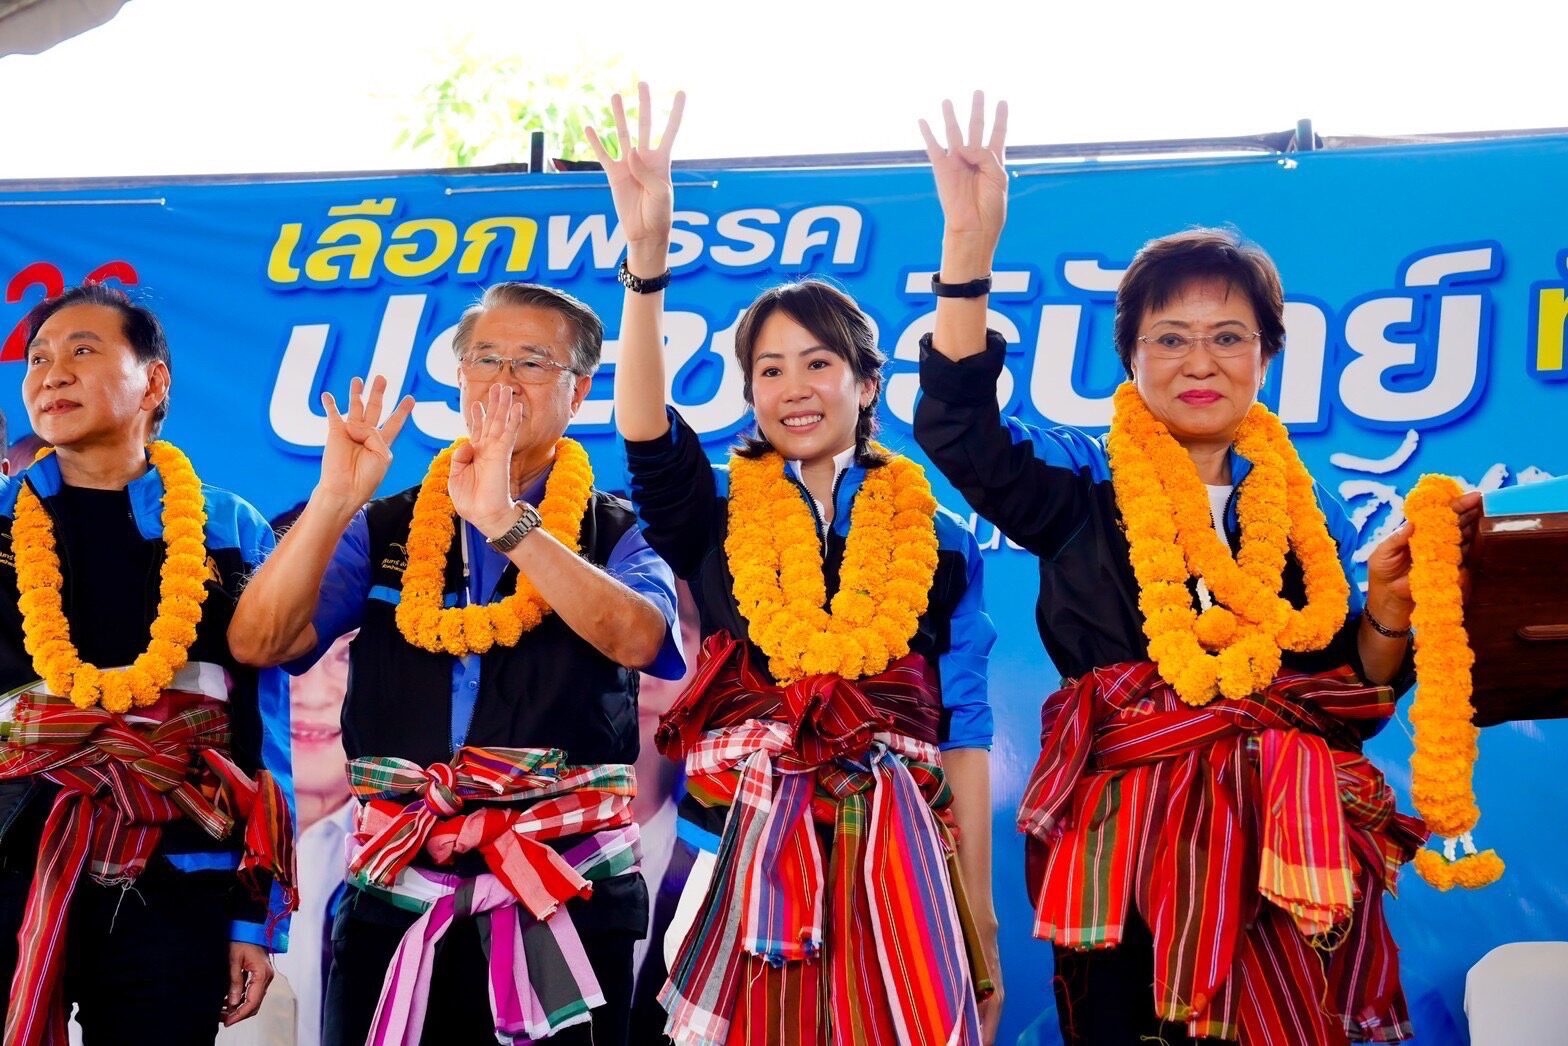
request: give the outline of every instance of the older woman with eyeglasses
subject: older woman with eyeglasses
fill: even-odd
[[[976,93],[966,130],[946,104],[946,146],[922,123],[945,220],[936,327],[923,343],[916,439],[978,512],[1040,560],[1038,621],[1045,646],[1065,681],[1042,709],[1042,752],[1019,809],[1038,936],[1054,942],[1059,1019],[1067,1043],[1236,1041],[1274,1046],[1406,1039],[1411,1033],[1381,896],[1426,835],[1420,821],[1395,812],[1392,792],[1360,748],[1386,722],[1411,679],[1409,525],[1384,540],[1368,559],[1365,596],[1351,581],[1356,534],[1339,502],[1308,475],[1280,421],[1256,400],[1284,338],[1282,283],[1267,254],[1228,231],[1201,228],[1153,240],[1137,252],[1117,291],[1114,341],[1129,380],[1116,391],[1111,432],[1100,440],[1069,428],[1037,428],[1000,415],[995,393],[1006,345],[986,324],[988,277],[1006,215],[1005,105],[999,105],[988,144],[983,97]],[[1456,501],[1466,542],[1479,516],[1478,494]]]

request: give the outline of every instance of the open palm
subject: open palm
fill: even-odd
[[[327,440],[323,450],[320,486],[327,493],[358,505],[370,501],[392,462],[391,446],[415,404],[412,397],[404,397],[383,423],[381,419],[386,387],[385,378],[374,378],[366,397],[363,379],[356,377],[351,381],[346,414],[340,412],[334,397],[324,391],[321,399],[327,415],[328,429]]]
[[[681,122],[685,101],[684,92],[676,93],[666,126],[657,147],[651,144],[651,104],[648,84],[639,82],[639,111],[637,140],[633,143],[628,126],[623,99],[618,93],[612,96],[611,103],[621,155],[620,159],[613,159],[595,128],[586,128],[586,134],[590,145],[606,173],[618,217],[629,245],[668,238],[672,222],[673,190],[671,175],[671,150]]]
[[[998,102],[989,140],[984,142],[985,104],[983,92],[976,91],[973,95],[967,131],[961,130],[952,101],[943,101],[946,147],[939,142],[929,124],[922,118],[920,124],[949,235],[980,236],[995,244],[1005,223],[1009,177],[1005,168],[1006,102]]]
[[[470,404],[465,417],[469,438],[455,449],[450,462],[448,492],[456,514],[482,529],[512,514],[510,464],[522,418],[522,405],[515,402],[513,390],[501,382],[492,386],[484,399]]]

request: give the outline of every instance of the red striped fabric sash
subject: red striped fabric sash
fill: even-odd
[[[1037,903],[1035,935],[1077,949],[1118,945],[1133,903],[1154,935],[1155,1007],[1162,1019],[1187,1022],[1190,1034],[1273,1044],[1340,1043],[1349,1037],[1395,1040],[1410,1033],[1394,948],[1382,916],[1381,895],[1426,837],[1420,821],[1395,812],[1392,790],[1360,751],[1356,724],[1387,718],[1394,710],[1391,690],[1362,684],[1348,668],[1321,674],[1282,674],[1259,694],[1195,708],[1185,705],[1148,662],[1107,665],[1052,694],[1042,711],[1042,750],[1019,809],[1019,825],[1029,836],[1029,881]]]
[[[361,801],[356,838],[360,845],[349,866],[351,880],[365,886],[388,887],[423,851],[438,864],[450,865],[461,852],[480,852],[488,868],[539,921],[549,918],[564,901],[591,894],[591,884],[547,842],[632,824],[633,768],[624,764],[568,766],[561,750],[463,747],[450,763],[422,767],[410,761],[391,757],[365,757],[351,761],[348,772],[351,788]]]
[[[937,698],[923,659],[911,656],[875,678],[852,682],[826,676],[779,689],[750,669],[746,647],[721,633],[706,640],[697,679],[661,724],[659,740],[666,754],[686,759],[689,791],[706,804],[730,807],[710,890],[660,997],[670,1014],[665,1032],[678,1044],[765,1043],[965,1044],[978,1042],[976,986],[955,888],[952,835],[935,813],[950,801],[934,744],[890,729],[904,724],[935,740]],[[824,849],[817,824],[832,825],[832,846]]]
[[[131,883],[142,873],[157,847],[164,824],[184,815],[215,839],[227,838],[237,821],[244,821],[245,853],[241,860],[242,878],[259,893],[276,881],[292,909],[297,898],[287,800],[277,782],[264,770],[254,782],[222,755],[230,740],[228,717],[221,705],[190,694],[168,691],[156,706],[136,711],[134,721],[98,708],[80,710],[63,697],[26,693],[18,704],[8,744],[0,748],[0,780],[39,776],[60,786],[45,823],[24,916],[5,1029],[5,1046],[66,1045],[66,1008],[60,996],[69,904],[84,870],[100,883]]]

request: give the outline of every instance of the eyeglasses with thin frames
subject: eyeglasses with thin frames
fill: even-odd
[[[1258,341],[1261,335],[1261,331],[1221,331],[1213,334],[1203,335],[1187,335],[1169,332],[1154,336],[1138,336],[1137,342],[1144,345],[1151,356],[1163,359],[1179,359],[1184,357],[1198,344],[1205,343],[1211,355],[1220,358],[1236,358],[1247,354]]]
[[[481,381],[489,381],[497,378],[505,366],[517,381],[531,385],[541,385],[550,383],[563,373],[575,374],[576,370],[542,355],[530,355],[518,357],[507,357],[489,353],[479,355],[462,357],[461,364],[470,378]]]

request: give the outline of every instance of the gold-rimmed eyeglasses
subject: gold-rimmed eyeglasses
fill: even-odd
[[[1172,332],[1151,336],[1141,336],[1136,339],[1138,343],[1143,344],[1150,355],[1164,359],[1177,359],[1185,357],[1198,344],[1205,343],[1211,355],[1221,358],[1233,358],[1246,355],[1262,336],[1260,331],[1239,331],[1229,330],[1206,335],[1189,335]]]
[[[508,369],[516,380],[524,384],[541,385],[552,382],[562,373],[577,373],[573,368],[541,355],[529,355],[518,357],[508,357],[487,353],[462,357],[460,362],[469,377],[474,380],[487,381],[496,379],[504,368]]]

